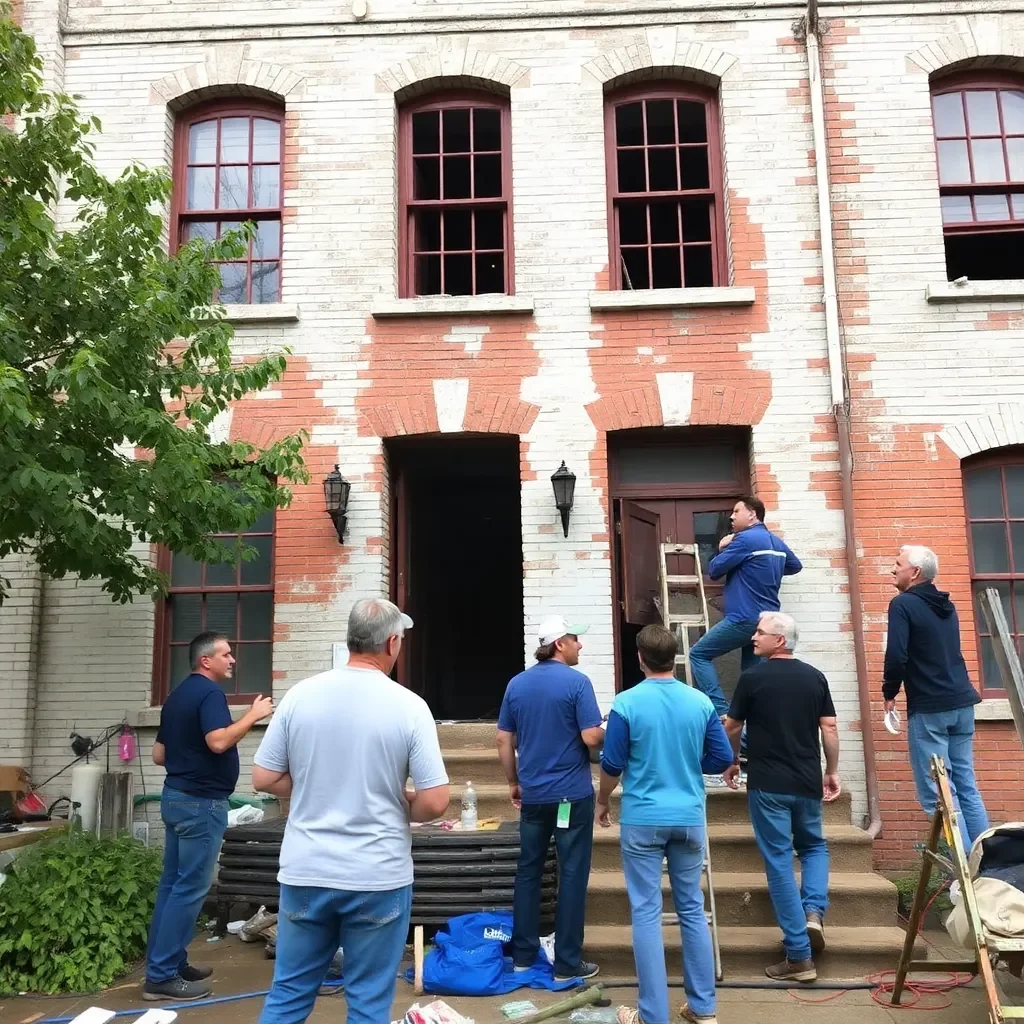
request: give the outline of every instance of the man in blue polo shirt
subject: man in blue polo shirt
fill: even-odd
[[[162,708],[160,724],[152,752],[153,762],[166,770],[160,813],[165,826],[164,864],[150,927],[143,998],[148,1000],[171,999],[182,1001],[202,998],[211,991],[205,980],[213,971],[188,965],[186,951],[211,883],[227,822],[228,800],[239,777],[238,741],[273,710],[272,698],[258,695],[244,717],[233,723],[222,684],[232,679],[235,662],[228,639],[214,632],[204,632],[193,638],[189,649],[191,674],[172,690]]]
[[[554,980],[595,977],[599,967],[582,959],[586,896],[592,855],[594,798],[590,751],[600,749],[604,736],[601,713],[589,678],[575,669],[587,627],[571,625],[556,615],[540,624],[536,665],[514,677],[508,685],[499,716],[497,736],[498,753],[509,784],[512,804],[520,810],[520,854],[514,891],[513,958],[517,971],[532,968],[539,950],[541,883],[548,847],[554,834],[558,860],[558,900],[556,914]]]

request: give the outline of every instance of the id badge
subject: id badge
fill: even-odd
[[[571,804],[567,801],[562,801],[558,807],[556,822],[556,828],[568,829],[570,822]]]

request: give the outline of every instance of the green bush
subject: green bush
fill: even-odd
[[[161,869],[161,854],[126,836],[101,839],[77,832],[44,842],[26,851],[14,862],[0,891],[0,995],[21,992],[85,992],[104,987],[126,971],[143,952]]]

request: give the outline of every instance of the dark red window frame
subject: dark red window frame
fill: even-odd
[[[646,242],[625,243],[625,249],[648,249],[648,289],[653,287],[655,249],[667,254],[673,247],[679,251],[681,286],[687,287],[684,252],[687,247],[710,247],[711,287],[729,284],[724,209],[721,132],[717,91],[686,83],[662,83],[632,86],[610,93],[605,99],[605,136],[610,252],[610,287],[614,290],[637,288],[636,282],[625,280],[623,272],[623,242],[620,227],[620,210],[628,204],[646,204],[647,233]],[[680,101],[703,105],[705,113],[705,142],[683,141],[676,104],[674,142],[653,142],[649,140],[646,101]],[[643,139],[641,144],[619,145],[616,118],[617,107],[644,102]],[[620,189],[619,153],[625,149],[643,153],[646,190],[625,192]],[[677,188],[651,189],[652,152],[661,151],[666,154],[674,147],[676,156]],[[682,161],[687,152],[703,148],[707,151],[707,187],[684,188]],[[651,216],[652,204],[666,208],[675,204],[677,221],[675,225],[662,220],[660,232],[656,230]],[[686,222],[686,209],[697,210],[701,204],[708,207],[708,229],[699,221],[692,228]]]
[[[285,140],[283,107],[269,102],[248,99],[243,102],[218,100],[192,107],[178,115],[176,122],[173,167],[174,184],[171,211],[171,242],[172,251],[189,239],[191,232],[201,230],[193,225],[204,225],[202,237],[219,236],[230,225],[252,220],[257,225],[257,237],[250,241],[246,256],[240,260],[224,262],[225,267],[244,267],[244,285],[241,295],[221,296],[223,302],[261,303],[280,302],[283,271],[283,207]],[[249,140],[246,160],[223,160],[222,140],[223,122],[232,118],[249,118]],[[214,188],[214,206],[202,208],[188,206],[187,182],[191,168],[213,170]],[[189,163],[189,139],[192,126],[212,120],[217,124],[213,162],[206,159]],[[246,199],[243,207],[224,207],[220,201],[221,168],[245,168]],[[255,123],[256,119],[276,122],[279,132],[278,161],[255,159]],[[267,168],[267,174],[272,175],[277,168],[277,203],[273,206],[254,206],[253,176],[259,168]],[[277,281],[254,293],[254,275],[276,273]]]
[[[238,673],[233,680],[234,688],[225,692],[230,704],[248,704],[254,699],[257,690],[238,692],[238,684],[245,684],[245,652],[239,649],[254,644],[269,645],[270,662],[268,686],[272,686],[275,558],[276,554],[276,516],[269,512],[269,529],[259,521],[243,535],[247,542],[262,537],[269,538],[269,583],[243,584],[240,577],[244,567],[255,563],[241,561],[234,566],[235,581],[229,584],[209,585],[206,580],[208,563],[200,563],[201,576],[199,585],[175,585],[173,577],[173,554],[165,548],[158,549],[157,567],[171,579],[167,597],[157,601],[153,664],[153,703],[161,706],[174,685],[180,682],[181,678],[172,678],[172,647],[187,648],[192,636],[174,639],[172,631],[172,602],[176,595],[200,595],[204,598],[201,631],[208,628],[205,599],[209,594],[270,594],[270,627],[268,636],[242,638],[245,634],[241,599],[236,610],[234,636],[230,638],[232,650],[238,660]],[[239,534],[219,534],[215,536],[227,543],[234,543]],[[230,563],[222,563],[212,567],[219,572],[227,572],[231,567]],[[262,692],[269,693],[268,687],[261,687]]]
[[[1024,230],[1024,110],[1010,125],[1003,93],[1024,93],[1024,76],[970,73],[939,79],[931,87],[932,118],[940,196],[941,200],[962,196],[967,200],[968,220],[947,219],[950,204],[942,202],[944,235],[985,234]],[[990,149],[998,142],[1003,161],[1004,181],[977,180],[976,143],[987,143]],[[997,125],[972,124],[969,94],[996,92]],[[962,144],[968,163],[969,181],[944,180],[944,165],[951,166],[943,153],[959,149]],[[994,197],[993,210],[1005,201],[1007,216],[1003,218],[979,217],[977,200]],[[943,97],[959,96],[959,126],[950,125],[949,116],[937,114],[939,102],[952,103]],[[1011,172],[1011,150],[1018,153],[1019,174],[1015,179]]]
[[[1024,509],[1023,498],[1011,509],[1007,487],[1007,470],[1011,471],[1024,488],[1024,446],[976,457],[964,462],[962,469],[971,581],[977,639],[980,687],[983,697],[1004,697],[1005,691],[997,677],[995,686],[986,676],[984,650],[991,637],[985,617],[980,607],[978,593],[991,583],[1001,590],[1008,589],[1003,595],[1003,609],[1017,645],[1018,653],[1024,656]],[[978,566],[978,554],[975,549],[974,526],[991,529],[999,525],[1004,531],[1008,572],[990,571],[988,566]],[[1001,489],[1002,515],[998,517],[979,512],[991,512],[995,509],[979,509],[977,502],[972,503],[969,488],[971,474],[998,471]],[[1019,566],[1014,559],[1014,532],[1022,542],[1022,558]]]
[[[448,293],[444,276],[449,260],[464,262],[468,254],[472,272],[472,290],[461,294],[514,294],[511,128],[509,100],[501,95],[471,90],[435,94],[403,105],[399,110],[399,290],[402,297]],[[498,111],[500,120],[500,152],[476,149],[475,136],[470,143],[470,149],[445,152],[443,126],[440,130],[439,150],[414,152],[414,117],[438,110],[441,124],[447,112],[466,108]],[[439,198],[416,196],[416,161],[437,160],[442,183],[446,158],[454,160],[468,159],[471,170],[470,197],[444,199],[443,184],[439,186]],[[468,246],[447,247],[442,227],[438,246],[426,240],[427,230],[418,230],[419,218],[437,218],[443,226],[449,214],[456,216],[469,212],[472,235]],[[500,156],[501,189],[499,195],[476,196],[475,168],[479,157],[492,161],[495,155]],[[479,290],[478,260],[500,253],[503,260],[503,290]],[[440,291],[425,290],[421,286],[427,274],[417,275],[417,261],[437,259],[440,266]],[[497,243],[497,231],[489,226],[486,239],[478,246],[478,214],[501,214],[500,247]],[[472,113],[469,123],[476,124]]]

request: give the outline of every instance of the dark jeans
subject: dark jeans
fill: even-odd
[[[592,795],[571,804],[569,828],[556,828],[558,804],[522,804],[520,816],[520,853],[515,884],[512,947],[514,961],[517,966],[533,966],[539,950],[540,909],[543,868],[552,835],[555,839],[558,867],[558,895],[556,917],[554,974],[561,977],[576,977],[580,966],[583,941],[586,898],[591,865],[594,819],[594,799]]]
[[[148,938],[146,979],[157,984],[174,978],[187,961],[187,947],[193,937],[197,919],[211,884],[227,822],[228,802],[197,797],[166,787],[162,793],[161,814],[165,827],[164,861]]]

